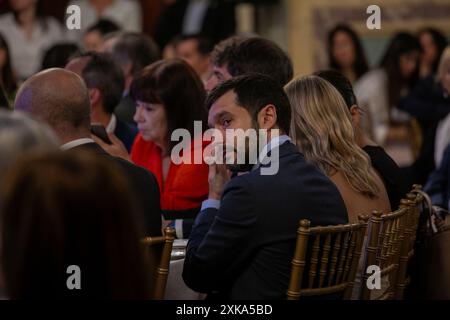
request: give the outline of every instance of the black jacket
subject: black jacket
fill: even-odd
[[[162,227],[161,222],[160,195],[158,184],[152,173],[125,160],[111,156],[96,143],[88,143],[76,147],[70,150],[70,152],[75,152],[81,150],[97,154],[113,161],[120,166],[129,182],[137,204],[142,216],[137,218],[144,223],[145,234],[142,236],[160,236]]]
[[[193,228],[188,245],[183,274],[183,278],[186,284],[195,291],[207,293],[217,293],[221,298],[240,299],[285,299],[290,275],[291,265],[300,220],[309,219],[312,225],[329,225],[344,224],[348,222],[348,216],[345,205],[339,192],[333,182],[305,159],[291,142],[286,142],[279,148],[279,172],[275,175],[260,175],[261,168],[252,171],[246,175],[235,177],[227,184],[222,197],[220,210],[209,208],[199,213]]]

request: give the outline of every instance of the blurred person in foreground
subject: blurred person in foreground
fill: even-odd
[[[141,231],[135,204],[123,173],[117,164],[87,152],[78,153],[52,153],[33,156],[14,165],[6,176],[4,186],[1,191],[3,201],[0,205],[1,262],[1,267],[5,285],[6,296],[10,299],[46,299],[51,298],[62,299],[149,299],[151,282],[149,269],[140,242]]]

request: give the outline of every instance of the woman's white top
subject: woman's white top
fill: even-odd
[[[387,87],[387,77],[386,72],[382,69],[375,69],[362,76],[357,82],[354,87],[355,94],[357,98],[358,104],[368,115],[367,115],[370,120],[369,123],[365,123],[365,129],[370,132],[374,140],[379,144],[383,145],[389,130],[389,101]]]
[[[64,32],[62,26],[55,18],[49,17],[45,17],[46,29],[40,22],[36,22],[31,38],[27,38],[21,26],[17,24],[12,13],[7,13],[0,16],[0,32],[5,39],[9,47],[11,59],[12,67],[18,79],[23,80],[39,71],[45,51],[55,44],[64,39]]]

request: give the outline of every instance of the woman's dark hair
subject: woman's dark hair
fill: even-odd
[[[320,70],[313,74],[327,81],[333,85],[339,92],[343,98],[349,110],[352,108],[350,107],[357,105],[357,99],[352,86],[351,82],[341,73],[335,70]]]
[[[75,43],[60,43],[54,45],[47,50],[44,55],[42,62],[41,70],[52,68],[64,68],[69,61],[71,57],[78,53],[80,51],[78,47]]]
[[[407,32],[399,32],[393,37],[382,59],[381,60],[380,67],[384,69],[387,75],[388,83],[388,89],[389,105],[390,107],[395,106],[404,88],[410,89],[416,82],[418,78],[418,73],[419,69],[417,64],[414,74],[407,79],[404,78],[400,69],[400,60],[401,56],[415,51],[420,52],[421,48],[418,39],[413,35]]]
[[[206,126],[207,112],[205,105],[206,94],[202,82],[192,67],[183,61],[178,59],[171,59],[169,60],[163,60],[146,67],[142,71],[133,81],[130,88],[131,97],[136,101],[140,101],[148,103],[162,104],[165,108],[168,125],[168,137],[170,149],[177,143],[170,141],[171,133],[176,129],[187,129],[194,138],[194,121],[200,121]]]
[[[448,43],[447,39],[440,31],[436,29],[431,27],[426,27],[428,28],[421,29],[418,34],[418,39],[423,34],[430,34],[433,40],[433,42],[437,49],[438,54],[435,61],[434,61],[432,66],[432,70],[431,70],[433,74],[437,71],[440,61],[441,56]]]
[[[0,80],[7,95],[9,97],[13,95],[17,89],[17,85],[13,72],[12,73],[11,58],[9,48],[7,43],[4,37],[0,34],[0,49],[1,49],[5,50],[6,54],[6,62],[4,67],[0,72],[1,78]]]
[[[151,297],[147,260],[140,245],[138,223],[133,200],[126,181],[118,167],[104,158],[88,153],[71,151],[63,153],[36,154],[20,161],[9,169],[3,184],[0,222],[1,230],[2,256],[1,263],[7,296],[11,299],[34,298],[85,298],[118,299],[147,299]],[[74,273],[68,271],[68,266],[78,266],[80,271],[81,290],[69,290],[67,283],[73,283],[68,278]]]
[[[342,72],[342,68],[337,62],[332,52],[333,45],[334,39],[337,33],[340,32],[346,33],[350,38],[353,43],[354,48],[355,52],[355,61],[353,66],[352,66],[357,77],[357,79],[359,78],[369,70],[367,60],[360,40],[358,36],[354,30],[347,25],[343,24],[339,24],[332,29],[328,34],[328,45],[329,67]]]

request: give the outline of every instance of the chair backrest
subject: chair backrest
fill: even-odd
[[[408,207],[402,207],[396,211],[386,214],[376,211],[373,212],[368,225],[367,242],[364,250],[365,260],[362,271],[362,294],[361,298],[364,300],[387,300],[394,299],[398,273],[400,256],[401,250],[405,241],[405,231],[408,221],[408,214],[410,210]],[[376,274],[378,280],[375,277],[374,288],[369,288],[367,281],[369,277],[374,275],[366,272],[372,266],[378,267],[380,272]],[[381,289],[376,287],[377,283],[381,285]]]
[[[141,240],[149,257],[150,263],[153,267],[152,270],[152,299],[159,300],[163,300],[164,298],[168,275],[169,273],[170,264],[172,248],[175,237],[175,229],[167,227],[164,231],[164,236],[158,237],[147,237]]]
[[[295,252],[293,257],[290,281],[287,296],[287,300],[296,300],[302,297],[337,295],[345,299],[350,299],[357,270],[367,224],[368,217],[359,216],[359,223],[354,224],[320,227],[310,227],[310,222],[307,220],[302,220],[299,227]]]
[[[399,262],[399,268],[395,293],[395,299],[399,300],[403,299],[405,289],[410,281],[410,276],[408,273],[410,259],[413,257],[419,222],[422,210],[424,198],[421,194],[416,192],[421,190],[421,185],[414,185],[413,190],[407,194],[407,199],[403,199],[401,202],[401,207],[407,208],[409,210],[406,222],[404,237],[405,240],[402,245]]]

